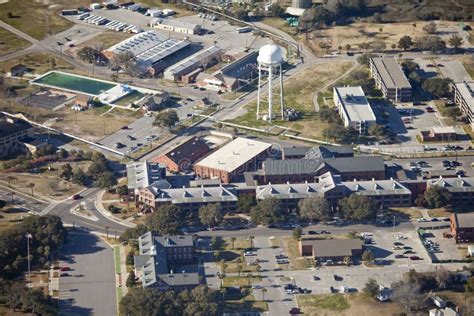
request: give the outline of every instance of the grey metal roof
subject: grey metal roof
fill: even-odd
[[[127,164],[126,168],[127,170],[127,177],[128,183],[127,185],[129,189],[140,189],[148,186],[155,182],[164,178],[165,174],[166,166],[156,163],[145,161],[146,162],[131,163]]]
[[[311,147],[293,146],[295,147],[287,147],[282,149],[283,154],[286,156],[295,155],[299,155],[304,156],[307,152],[311,150]]]
[[[269,175],[275,175],[298,174],[309,174],[314,173],[323,167],[323,159],[319,158],[314,159],[297,159],[277,160],[273,160],[269,159],[263,162],[262,167],[264,174]]]
[[[353,155],[354,152],[352,147],[350,146],[339,146],[325,145],[323,146],[316,146],[307,151],[306,154],[305,158],[307,159],[316,158],[331,158],[336,157],[339,155]]]
[[[393,180],[374,180],[370,181],[363,181],[343,182],[343,185],[350,191],[356,194],[361,195],[375,196],[380,195],[411,195],[411,191],[407,188],[397,181]]]
[[[472,177],[445,178],[441,177],[437,179],[432,179],[428,180],[428,186],[438,186],[444,188],[450,192],[474,192],[474,178]]]
[[[410,84],[402,70],[401,67],[394,58],[373,58],[371,59],[384,83],[387,88],[411,88]]]
[[[155,197],[155,201],[162,202],[170,202],[174,204],[189,203],[214,203],[236,201],[238,200],[236,194],[229,188],[222,186],[218,186],[214,187],[181,188],[159,189],[148,187],[153,193]]]
[[[324,163],[335,169],[339,172],[352,172],[375,171],[385,171],[385,167],[383,158],[379,156],[359,156],[357,157],[346,157],[330,158],[324,159]]]
[[[180,73],[187,69],[189,69],[205,60],[206,60],[223,52],[221,48],[215,45],[211,46],[204,50],[202,50],[183,60],[173,65],[165,70],[165,76],[168,72],[174,76]]]

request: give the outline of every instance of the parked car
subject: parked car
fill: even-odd
[[[411,256],[410,259],[413,260],[421,260],[423,259],[417,256]]]
[[[68,273],[62,273],[61,272],[60,277],[67,277],[71,275]]]
[[[78,194],[74,194],[76,195],[73,195],[72,199],[74,200],[78,200],[82,198],[82,196]]]
[[[295,307],[294,307],[290,309],[289,312],[290,315],[296,315],[301,313],[301,310],[299,308]]]
[[[307,234],[311,235],[315,235],[319,234],[317,231],[311,230],[307,232],[309,233]]]
[[[396,253],[395,258],[399,259],[404,258],[405,258],[407,257],[401,254],[397,254]]]
[[[320,280],[320,277],[316,276],[313,276],[313,280],[316,281]]]

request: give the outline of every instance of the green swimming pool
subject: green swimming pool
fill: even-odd
[[[33,79],[33,83],[73,91],[97,96],[103,92],[108,90],[116,86],[116,84],[100,81],[84,77],[66,74],[67,73],[55,72],[50,72],[44,76],[34,80]]]

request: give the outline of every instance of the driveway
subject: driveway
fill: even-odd
[[[115,285],[115,276],[113,250],[104,242],[98,237],[89,233],[74,231],[76,232],[70,232],[67,244],[63,248],[61,255],[61,267],[66,266],[70,268],[70,271],[64,272],[70,275],[60,277],[60,304],[59,302],[60,315],[117,315],[117,311]]]

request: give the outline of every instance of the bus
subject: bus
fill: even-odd
[[[239,33],[244,33],[249,32],[253,29],[251,27],[247,26],[245,27],[243,27],[237,28],[236,32]]]

